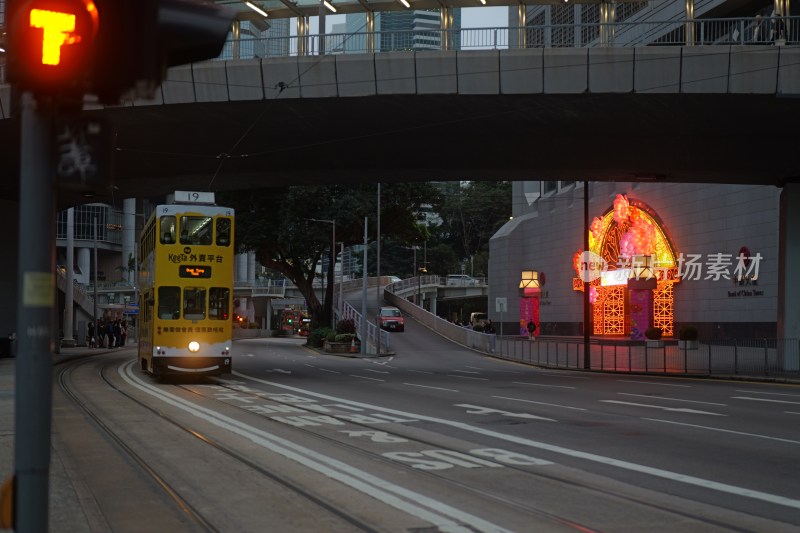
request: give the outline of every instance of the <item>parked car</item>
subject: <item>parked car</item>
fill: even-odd
[[[385,330],[401,332],[404,331],[404,318],[401,312],[397,307],[387,306],[380,309],[378,316],[378,320],[380,328]]]
[[[480,281],[470,276],[461,274],[459,275],[455,274],[447,275],[447,286],[476,286],[480,284]]]

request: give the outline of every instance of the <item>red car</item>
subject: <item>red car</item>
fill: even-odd
[[[401,332],[404,331],[404,319],[399,309],[395,307],[382,307],[379,312],[378,317],[379,327],[384,330]]]

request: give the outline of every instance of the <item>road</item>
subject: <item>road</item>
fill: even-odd
[[[197,529],[192,521],[184,522],[185,530],[258,531],[267,528],[278,531],[642,531],[796,531],[800,523],[800,386],[545,370],[492,359],[454,345],[410,320],[404,333],[392,334],[395,356],[363,359],[316,353],[303,346],[303,340],[282,338],[243,340],[234,344],[234,374],[227,379],[161,384],[138,371],[123,353],[99,363],[118,400],[94,400],[141,456],[146,457],[163,478],[210,526]],[[123,532],[119,515],[105,514],[111,503],[99,503],[106,522]],[[165,490],[156,488],[146,493],[153,499]],[[95,394],[81,381],[82,394]],[[98,502],[103,492],[92,487]]]

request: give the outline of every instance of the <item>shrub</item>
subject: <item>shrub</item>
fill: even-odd
[[[692,326],[683,326],[679,331],[679,340],[686,341],[696,341],[698,338],[698,331],[696,327]]]
[[[355,334],[351,333],[346,333],[342,334],[336,334],[334,342],[347,343],[348,343],[352,342],[355,337]]]
[[[309,335],[307,341],[307,345],[314,347],[322,347],[324,340],[334,331],[328,327],[323,327],[313,330]]]
[[[662,332],[661,328],[654,327],[650,327],[645,330],[645,337],[650,340],[660,340],[662,337]]]
[[[355,323],[353,319],[343,319],[338,322],[336,326],[336,332],[340,334],[349,334],[347,333],[354,334],[355,332]]]
[[[486,327],[482,324],[475,324],[472,329],[475,331],[479,332],[483,332],[485,328]]]

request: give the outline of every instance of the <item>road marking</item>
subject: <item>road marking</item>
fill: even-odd
[[[570,379],[591,379],[590,377],[586,376],[568,375],[564,372],[550,372],[539,370],[532,372],[537,376],[552,377],[556,377]]]
[[[676,398],[648,395],[628,393],[617,393],[620,395],[639,397],[643,397],[653,399],[675,401],[700,404],[722,406],[727,406],[727,404],[718,403],[710,402],[696,401]]]
[[[794,412],[788,411],[784,411],[785,414],[787,414],[800,415],[800,412]]]
[[[432,389],[458,393],[460,391],[456,390],[438,387],[408,383],[404,383],[404,385],[419,387]]]
[[[128,362],[118,368],[119,375],[131,386],[162,401],[216,426],[241,436],[260,446],[321,474],[346,485],[387,505],[431,523],[440,530],[467,533],[473,530],[502,533],[510,532],[504,528],[444,503],[408,489],[345,463],[283,438],[191,402],[143,381],[132,372],[134,362]]]
[[[364,371],[376,373],[387,374],[391,374],[389,373],[391,372],[387,371],[372,369],[361,369]]]
[[[333,370],[323,368],[319,368],[320,371],[332,373],[339,374],[341,374],[341,372]]]
[[[435,374],[433,372],[416,370],[410,369],[409,369],[406,371],[413,372],[427,374],[431,375]]]
[[[293,372],[287,370],[279,369],[275,368],[277,369],[265,369],[265,372],[273,373],[290,374]]]
[[[575,389],[576,387],[571,386],[551,385],[539,384],[535,383],[519,382],[514,382],[512,383],[516,384],[541,387],[554,388]]]
[[[501,396],[492,396],[493,398],[504,399],[515,401],[523,402],[556,407],[567,409],[586,411],[588,409],[561,405],[543,402],[521,399],[514,398]]]
[[[670,424],[690,427],[714,431],[748,436],[793,444],[800,444],[800,441],[775,437],[757,434],[724,429],[684,423],[666,420],[647,418],[642,418],[645,420]]]
[[[453,370],[453,372],[467,373],[470,374],[480,374],[481,372],[476,371],[458,370]]]
[[[466,368],[469,368],[477,370],[483,370],[483,368],[479,367],[470,366],[466,366]]]
[[[684,408],[673,408],[662,406],[619,401],[615,400],[599,400],[599,402],[610,403],[640,407],[644,407],[658,409],[668,411],[695,414],[704,414],[716,416],[728,416],[724,414],[710,412]]]
[[[691,386],[689,385],[662,383],[654,381],[645,381],[625,380],[619,379],[618,382],[631,383],[664,386],[678,387],[687,388],[691,388]]]
[[[796,397],[800,398],[800,394],[791,394],[785,393],[771,392],[752,390],[736,390],[736,392],[757,394],[770,395],[783,396]]]
[[[463,379],[480,380],[488,381],[488,378],[481,378],[469,376],[463,376],[451,374],[448,374],[447,377],[454,377]]]
[[[753,401],[760,402],[778,403],[787,404],[800,405],[800,402],[788,401],[784,400],[780,400],[761,398],[744,397],[736,396],[731,399],[737,399]]]
[[[422,415],[336,397],[276,382],[261,379],[233,370],[234,375],[259,383],[305,395],[363,407],[371,410],[409,417],[440,424],[519,445],[548,451],[570,457],[597,463],[689,485],[796,509],[800,509],[800,500],[719,482],[648,466],[577,450],[500,432],[460,422]]]
[[[255,355],[251,353],[246,353],[244,354],[240,354],[237,356],[242,357],[248,357],[252,358],[256,356]]]
[[[497,414],[514,418],[534,419],[557,422],[556,420],[527,413],[515,413],[507,411],[486,407],[478,406],[470,404],[454,404],[455,407],[462,407],[466,409],[468,414],[484,415]]]
[[[385,382],[385,380],[369,377],[357,375],[349,374],[350,377],[354,377],[364,379],[382,382]]]

